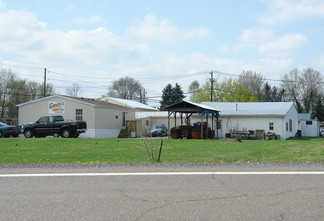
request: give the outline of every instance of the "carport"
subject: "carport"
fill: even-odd
[[[186,101],[182,101],[177,103],[176,103],[163,108],[163,110],[167,110],[168,112],[168,131],[170,136],[170,118],[173,114],[175,123],[175,128],[177,125],[177,114],[179,114],[181,121],[181,127],[183,124],[183,117],[185,117],[185,124],[189,126],[190,124],[190,118],[193,114],[197,114],[202,117],[201,118],[200,124],[201,130],[200,129],[201,135],[201,139],[203,139],[203,118],[204,114],[206,117],[207,127],[207,139],[208,137],[208,117],[210,113],[212,117],[212,128],[214,128],[214,119],[215,117],[218,123],[219,112],[221,112],[218,110],[202,104],[194,103]],[[218,128],[216,128],[216,137],[218,140]]]

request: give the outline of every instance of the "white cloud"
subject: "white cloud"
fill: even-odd
[[[238,40],[241,42],[235,47],[235,51],[239,51],[246,48],[255,48],[259,46],[259,45],[268,41],[274,39],[274,35],[273,30],[269,29],[263,29],[253,28],[251,29],[244,29],[242,33],[238,38]]]
[[[0,48],[6,51],[15,52],[25,52],[30,50],[37,49],[36,50],[44,46],[43,44],[42,37],[43,33],[46,29],[46,24],[38,21],[34,14],[28,12],[22,11],[16,11],[13,10],[1,13],[0,14]]]
[[[311,66],[314,66],[315,69],[324,70],[324,54],[321,55],[313,59],[311,63]],[[324,75],[323,71],[322,74]]]
[[[288,34],[278,37],[275,34],[272,29],[263,29],[254,28],[248,29],[243,30],[242,34],[238,37],[239,43],[235,47],[235,53],[242,50],[248,48],[256,49],[260,53],[264,54],[267,56],[274,56],[279,57],[277,56],[284,57],[289,56],[292,50],[302,47],[306,45],[310,42],[307,37],[301,34]]]
[[[96,15],[95,16],[91,16],[87,18],[80,17],[76,19],[76,22],[82,24],[103,24],[107,23],[103,18],[102,16]]]
[[[324,17],[324,1],[320,0],[269,0],[268,2],[269,8],[267,14],[260,17],[259,22],[264,25],[284,24],[289,23],[297,19],[303,19],[309,17]]]
[[[58,30],[48,30],[45,23],[40,22],[32,13],[21,11],[12,11],[0,13],[0,50],[20,55],[25,57],[25,62],[42,63],[54,66],[83,64],[94,65],[102,64],[109,65],[114,65],[125,64],[128,60],[139,59],[150,52],[150,47],[145,44],[141,44],[110,32],[104,28],[100,28],[90,31],[72,30],[74,31],[65,32]],[[93,22],[100,20],[98,17],[93,17]]]
[[[173,25],[171,21],[167,19],[164,19],[160,21],[153,15],[148,14],[141,23],[135,26],[131,27],[127,29],[127,34],[133,36],[138,39],[146,41],[154,41],[169,42],[173,42],[181,40],[193,40],[198,39],[207,38],[211,36],[211,31],[205,28],[198,28],[186,30],[180,30],[174,25]]]
[[[292,50],[302,47],[308,44],[309,40],[304,35],[298,34],[288,34],[290,35],[285,35],[273,41],[270,41],[260,45],[257,50],[262,53],[288,53]]]
[[[5,9],[6,7],[6,3],[4,3],[4,2],[0,0],[0,9]]]

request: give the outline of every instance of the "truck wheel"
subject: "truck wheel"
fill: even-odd
[[[62,132],[62,137],[66,138],[70,138],[71,135],[69,129],[63,129]]]
[[[25,138],[32,138],[33,136],[32,130],[30,129],[25,129],[24,134]]]
[[[0,133],[0,138],[4,137],[3,136],[1,130]]]

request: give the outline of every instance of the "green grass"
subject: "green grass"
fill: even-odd
[[[146,141],[139,139],[73,139],[43,138],[23,139],[0,139],[0,164],[27,164],[50,163],[146,163],[154,162],[148,156],[145,146],[150,147],[150,141]],[[234,140],[179,140],[165,139],[163,145],[161,158],[161,162],[170,163],[195,162],[324,162],[324,138],[314,138],[316,139],[276,141],[252,140],[245,140],[241,143]],[[155,152],[155,156],[157,157],[160,144],[160,139],[152,140]]]

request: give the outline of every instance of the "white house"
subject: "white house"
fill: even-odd
[[[218,134],[222,137],[225,137],[227,133],[234,129],[239,130],[262,130],[266,133],[270,132],[280,136],[280,139],[286,139],[290,137],[294,137],[298,129],[298,112],[293,102],[204,102],[202,103],[213,108],[217,108],[221,111],[218,125],[221,129]]]
[[[217,102],[203,102],[204,105],[221,111],[218,120],[214,118],[215,123],[211,123],[212,118],[208,118],[208,126],[214,125],[213,130],[219,129],[215,134],[219,138],[225,138],[227,133],[228,135],[232,129],[241,130],[250,130],[254,131],[259,130],[264,131],[265,134],[269,132],[274,133],[280,137],[280,139],[286,139],[290,137],[294,137],[298,129],[298,115],[297,110],[293,102]],[[162,123],[166,125],[168,121],[168,112],[162,112],[152,113],[147,112],[143,113],[136,113],[136,117],[137,125],[139,125],[143,128],[148,127],[149,129],[152,124]],[[191,115],[191,125],[196,122],[201,122],[201,116],[196,115]],[[175,126],[174,120],[171,121],[171,127]],[[176,127],[180,125],[180,119],[178,119]],[[145,134],[145,130],[143,129],[143,134]]]
[[[103,101],[98,101],[94,99],[81,98],[58,95],[51,96],[16,105],[18,106],[19,124],[21,125],[38,120],[41,116],[50,115],[62,115],[67,120],[83,120],[87,122],[87,131],[85,134],[81,134],[80,137],[87,138],[117,138],[122,129],[126,129],[126,122],[135,120],[135,110],[132,108],[116,104]]]

